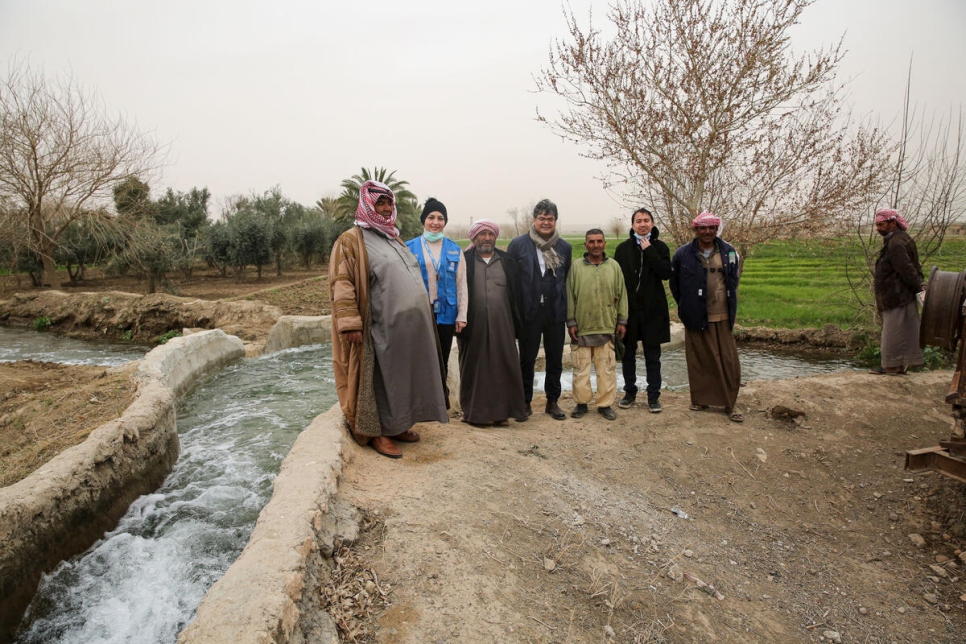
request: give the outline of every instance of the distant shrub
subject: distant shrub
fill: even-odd
[[[52,319],[48,316],[40,316],[33,321],[33,325],[36,331],[44,331],[50,328],[52,324]]]

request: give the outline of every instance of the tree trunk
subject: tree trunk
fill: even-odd
[[[52,245],[48,241],[44,246],[48,247],[41,250],[42,261],[44,266],[44,285],[54,289],[59,289],[61,285],[56,273],[56,264],[53,258],[53,250]]]
[[[39,209],[39,204],[34,211],[30,213],[30,233],[37,251],[41,257],[44,269],[44,285],[56,289],[60,289],[60,283],[56,275],[56,264],[53,257],[54,247],[54,243],[46,233],[45,223]]]

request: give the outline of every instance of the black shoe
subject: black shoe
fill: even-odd
[[[636,392],[626,392],[623,398],[619,401],[618,406],[623,409],[627,409],[631,407],[634,403],[636,398]]]
[[[648,403],[648,408],[651,413],[658,413],[662,412],[663,408],[659,402],[655,400]]]
[[[609,406],[607,407],[601,407],[597,408],[597,412],[602,415],[605,419],[610,420],[616,420],[616,414],[614,410]]]
[[[588,412],[588,408],[587,404],[577,404],[570,414],[571,418],[577,419],[581,418]]]
[[[545,413],[551,415],[553,419],[558,420],[562,420],[566,419],[566,415],[563,411],[559,406],[556,401],[552,401],[547,403]]]

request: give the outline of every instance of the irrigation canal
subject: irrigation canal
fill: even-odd
[[[336,402],[329,345],[313,345],[239,362],[207,378],[179,402],[177,413],[181,450],[180,458],[160,489],[135,501],[117,527],[84,553],[61,565],[44,579],[26,615],[17,643],[170,643],[190,620],[207,589],[220,578],[244,548],[259,513],[270,497],[272,481],[300,430]],[[125,344],[91,343],[28,330],[0,327],[0,361],[31,359],[77,364],[115,365],[144,356],[145,347]],[[851,362],[839,359],[823,360],[787,353],[764,352],[740,347],[743,380],[783,378],[812,375],[854,368]],[[687,389],[687,378],[683,347],[663,352],[664,387],[676,390]],[[643,358],[639,355],[639,386],[644,372]],[[564,370],[564,389],[569,389],[570,371]],[[618,369],[618,389],[624,385]]]
[[[30,606],[16,643],[63,643],[174,642],[181,629],[190,621],[204,593],[219,579],[244,548],[260,511],[271,496],[273,479],[299,432],[336,401],[332,376],[330,345],[313,345],[239,362],[205,379],[177,405],[177,423],[181,446],[180,458],[160,489],[135,501],[117,526],[86,552],[62,564],[43,580]]]

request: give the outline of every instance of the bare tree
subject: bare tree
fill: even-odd
[[[509,218],[512,229],[512,235],[515,236],[526,233],[532,225],[533,210],[536,206],[536,202],[532,202],[522,207],[509,208],[506,213]]]
[[[0,197],[8,198],[23,214],[29,234],[29,247],[42,258],[45,284],[59,286],[55,271],[54,252],[61,234],[74,222],[104,212],[99,206],[111,203],[113,185],[128,176],[147,176],[159,166],[160,146],[128,124],[119,116],[108,116],[97,96],[83,90],[70,76],[49,78],[23,61],[10,62],[6,77],[0,80]]]
[[[615,0],[607,16],[615,35],[607,38],[591,23],[584,29],[568,11],[569,37],[553,44],[548,65],[537,78],[538,89],[561,97],[567,106],[554,119],[537,116],[563,137],[581,145],[583,155],[608,162],[604,186],[622,191],[629,201],[655,204],[664,229],[680,244],[691,237],[690,220],[702,210],[712,210],[727,222],[728,238],[745,253],[757,242],[798,232],[820,219],[824,229],[845,224],[860,204],[879,191],[889,152],[883,134],[874,127],[855,127],[843,111],[834,73],[843,55],[841,43],[800,56],[791,51],[789,32],[812,0],[655,0]]]
[[[940,250],[949,227],[966,213],[966,120],[962,108],[945,116],[927,116],[924,111],[910,108],[912,67],[911,61],[905,90],[903,114],[899,139],[889,175],[887,188],[857,214],[853,226],[856,253],[850,253],[846,266],[848,278],[859,309],[866,309],[875,317],[874,302],[868,295],[872,290],[872,277],[881,242],[874,226],[874,211],[881,207],[893,207],[909,222],[909,234],[915,239],[924,271],[928,277],[930,257]]]
[[[609,225],[609,232],[612,233],[615,238],[620,239],[625,236],[625,235],[630,228],[630,224],[626,219],[616,216],[611,218]]]
[[[510,226],[512,229],[514,236],[522,234],[530,226],[530,218],[528,213],[524,212],[517,207],[507,209],[506,213],[510,221]]]

